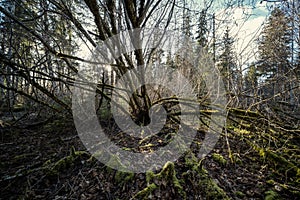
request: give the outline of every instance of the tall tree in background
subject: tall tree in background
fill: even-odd
[[[275,102],[279,100],[284,100],[286,101],[289,97],[292,103],[293,97],[291,87],[293,87],[290,82],[291,76],[292,65],[291,60],[292,52],[291,47],[292,37],[292,32],[291,28],[290,21],[285,12],[281,9],[276,7],[272,12],[262,32],[262,36],[259,44],[260,64],[258,67],[259,72],[264,81],[268,83],[263,89],[262,92],[266,97],[272,97]],[[278,94],[281,94],[279,98]],[[288,89],[290,92],[288,93]]]
[[[204,8],[200,13],[200,15],[198,21],[198,25],[196,33],[196,37],[195,38],[197,42],[200,47],[205,47],[207,45],[208,41],[207,36],[208,32],[207,23],[207,12]]]
[[[244,86],[243,90],[246,95],[247,98],[245,99],[246,101],[246,108],[247,108],[254,103],[257,102],[258,81],[258,77],[257,68],[255,64],[251,64],[245,75],[244,82]]]
[[[21,28],[15,23],[13,23],[13,20],[6,16],[2,16],[2,23],[0,28],[2,37],[1,40],[1,56],[5,55],[9,59],[15,63],[20,64],[25,64],[30,66],[33,58],[31,51],[33,41],[31,37],[23,32],[22,28]],[[5,92],[2,92],[0,98],[6,102],[2,105],[7,105],[8,107],[12,107],[17,104],[20,99],[18,93],[15,91],[21,88],[24,83],[24,79],[18,76],[18,70],[22,70],[20,67],[11,65],[7,63],[1,63],[3,67],[2,66],[0,70],[1,74],[0,80],[0,87],[3,89],[10,88],[14,88],[15,90],[5,90]],[[33,2],[20,0],[18,1],[9,1],[3,2],[3,6],[17,17],[22,20],[25,25],[31,28],[35,27],[34,19],[36,16],[33,10],[34,4]]]
[[[296,74],[299,81],[300,79],[300,3],[297,4],[299,4],[296,8],[296,9],[298,12],[296,23],[296,28],[298,31],[297,35],[296,40],[298,47],[297,52],[296,67]]]
[[[62,106],[67,109],[69,108],[64,101],[58,98],[58,93],[67,88],[65,86],[69,85],[72,78],[69,73],[66,73],[65,67],[67,66],[74,69],[74,63],[65,58],[67,52],[69,55],[74,53],[75,48],[72,46],[70,28],[67,32],[68,21],[62,21],[60,17],[65,16],[56,6],[54,1],[52,2],[44,0],[42,1],[29,1],[20,0],[16,1],[7,1],[0,5],[0,10],[5,22],[1,24],[1,30],[4,36],[1,40],[1,45],[2,51],[0,52],[1,64],[6,67],[1,68],[0,74],[1,78],[0,86],[5,92],[6,98],[13,102],[7,102],[6,106],[10,107],[17,103],[24,103],[24,100],[30,99],[34,102],[53,108],[54,102]],[[22,98],[16,98],[21,94]],[[17,99],[22,102],[13,101]],[[70,81],[68,85],[66,81]]]
[[[269,78],[273,77],[276,75],[287,73],[288,69],[289,69],[290,63],[289,59],[291,55],[291,50],[290,46],[291,42],[291,31],[288,18],[283,11],[279,8],[275,8],[272,12],[269,18],[267,23],[262,32],[262,36],[259,45],[260,61],[261,65],[259,66],[259,70],[262,76]]]
[[[233,38],[230,36],[230,32],[229,27],[227,27],[221,42],[221,53],[219,57],[219,66],[221,74],[224,76],[224,80],[225,88],[226,88],[228,92],[234,92],[235,88],[237,84],[236,65],[233,46],[234,42]]]

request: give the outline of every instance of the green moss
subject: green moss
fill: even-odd
[[[188,152],[184,158],[185,160],[185,165],[189,167],[191,167],[195,166],[195,163],[197,163],[197,159],[194,154],[190,151],[191,152]]]
[[[147,186],[147,187],[140,191],[135,195],[134,195],[132,199],[137,199],[141,200],[139,199],[145,200],[149,199],[149,195],[151,195],[151,194],[154,190],[158,188],[159,187],[155,184],[153,183]]]
[[[133,179],[134,177],[134,173],[132,172],[127,172],[117,171],[115,175],[115,179],[117,183],[122,183],[122,184],[127,182]]]
[[[142,146],[139,147],[142,148],[147,148],[157,146],[154,144],[150,143]]]
[[[48,175],[57,175],[62,171],[68,168],[69,167],[73,166],[75,160],[83,156],[89,156],[89,154],[87,152],[83,151],[75,151],[75,149],[76,148],[72,147],[70,153],[70,155],[63,158],[54,163],[51,162],[51,160],[47,160],[43,165],[46,170]]]
[[[245,196],[245,194],[244,193],[240,191],[236,191],[235,194],[238,198],[244,198]]]
[[[269,159],[273,161],[278,165],[281,166],[284,171],[287,172],[291,173],[294,176],[299,177],[299,173],[300,169],[295,165],[282,156],[269,150],[265,152],[267,153],[266,154]]]
[[[246,110],[235,108],[229,108],[229,114],[235,116],[237,116],[243,119],[243,118],[248,119],[254,119],[262,116],[259,112],[255,111]]]
[[[99,158],[103,153],[103,151],[101,150],[99,150],[97,151],[91,155],[89,159],[87,160],[90,162],[97,160],[98,156]]]
[[[99,114],[100,119],[105,120],[106,119],[110,119],[112,115],[110,111],[111,110],[104,107],[106,106],[102,106],[101,109],[100,109],[98,114]]]
[[[182,174],[182,176],[186,178],[186,179],[190,179],[192,177],[198,176],[200,180],[198,183],[199,188],[204,194],[207,200],[208,199],[229,199],[229,198],[223,189],[218,186],[210,177],[207,170],[203,167],[201,159],[198,163],[198,160],[194,155],[193,153],[188,153],[190,154],[186,155],[185,160],[186,165],[190,167],[192,169]]]
[[[173,162],[168,161],[164,166],[160,173],[156,174],[155,174],[153,178],[164,179],[166,179],[170,181],[174,184],[174,187],[178,189],[178,193],[180,194],[185,198],[186,196],[185,191],[184,193],[183,188],[180,183],[177,177],[176,178],[176,173],[175,169],[174,164]]]
[[[25,110],[25,106],[22,104],[17,104],[13,106],[13,111],[16,112],[24,111]]]
[[[185,157],[184,156],[185,161],[185,165],[191,169],[195,171],[199,171],[197,170],[201,169],[201,171],[205,169],[202,167],[202,163],[203,159],[199,161],[198,160],[195,156],[194,153],[190,152],[189,151]]]
[[[127,172],[131,172],[127,170],[127,169],[122,163],[120,159],[117,155],[114,155],[110,154],[109,161],[105,164],[109,167],[107,167],[108,172],[110,172],[115,171],[112,169],[118,169],[118,171]]]
[[[291,191],[294,196],[298,196],[299,198],[300,194],[300,191],[297,191],[293,190]]]
[[[225,166],[227,164],[227,160],[225,159],[224,158],[221,154],[213,153],[212,156],[213,160],[219,163],[220,165]]]
[[[178,195],[178,198],[182,199],[186,199],[187,195],[184,190],[185,182],[187,180],[195,180],[196,176],[199,181],[195,185],[198,191],[203,195],[204,195],[205,199],[229,199],[227,195],[222,188],[219,187],[210,177],[208,173],[205,169],[202,164],[202,160],[197,159],[193,152],[189,152],[184,156],[185,161],[184,165],[189,169],[182,173],[182,178],[179,180],[176,175],[175,167],[173,162],[167,162],[159,173],[156,174],[150,170],[146,174],[147,187],[145,188],[134,196],[134,199],[150,199],[149,195],[151,195],[154,190],[159,189],[163,186],[170,185],[175,189]]]
[[[132,151],[132,148],[123,147],[122,150],[128,151]]]
[[[266,183],[273,185],[276,183],[275,181],[271,179],[272,180],[267,180]]]
[[[155,174],[154,173],[153,171],[147,171],[146,174],[146,182],[149,183],[150,183],[150,182],[153,178]]]
[[[49,167],[47,166],[51,165],[52,162],[51,159],[47,160],[43,165],[45,167]]]
[[[273,191],[274,190],[270,190],[266,192],[265,193],[265,200],[279,200],[280,198],[277,192]]]
[[[241,165],[243,163],[238,154],[234,153],[233,156],[233,160],[236,164]]]
[[[298,168],[297,171],[296,176],[299,177],[300,177],[300,168]]]
[[[247,135],[251,133],[251,132],[245,129],[240,129],[235,127],[234,129],[234,133],[235,132],[242,135]]]
[[[52,167],[48,168],[47,174],[50,175],[58,175],[59,173],[60,172],[64,170],[68,167],[72,166],[73,163],[75,159],[74,157],[70,155],[71,156],[67,156],[59,160],[55,163],[54,163]]]
[[[228,200],[230,199],[222,188],[221,188],[206,174],[199,183],[202,187],[204,190],[206,197],[206,199],[217,199]]]
[[[259,155],[264,158],[265,157],[265,153],[264,149],[260,148],[262,149],[259,149]]]
[[[15,156],[13,159],[14,160],[21,160],[27,157],[29,157],[35,154],[29,153],[25,154],[23,154]]]
[[[181,198],[186,199],[186,194],[183,190],[183,188],[180,182],[176,176],[176,174],[175,167],[173,162],[168,161],[163,167],[161,171],[160,172],[156,174],[151,171],[148,171],[146,174],[146,178],[147,184],[150,184],[155,181],[155,183],[159,182],[163,184],[168,182],[169,183],[173,184],[173,185],[177,190],[177,191],[181,197]]]

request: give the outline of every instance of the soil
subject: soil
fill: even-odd
[[[280,170],[279,165],[269,160],[247,142],[250,138],[231,130],[227,135],[223,133],[213,151],[201,161],[196,158],[190,163],[186,158],[188,154],[184,155],[172,164],[166,165],[165,171],[159,170],[152,173],[131,173],[119,172],[106,166],[98,161],[89,154],[78,136],[72,119],[54,117],[43,123],[38,124],[32,120],[25,123],[11,125],[5,124],[0,126],[0,170],[0,199],[126,199],[250,199],[300,199],[299,174],[295,175],[290,175],[287,170]],[[198,138],[193,144],[191,155],[195,157],[197,151],[196,146],[204,136],[202,131],[198,131]],[[110,133],[112,140],[117,141],[121,133],[116,129]],[[295,153],[299,152],[299,146]],[[124,136],[122,140],[124,144]],[[156,141],[160,141],[158,137]]]

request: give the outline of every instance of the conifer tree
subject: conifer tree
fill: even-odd
[[[262,32],[262,36],[259,42],[260,65],[258,69],[260,70],[261,75],[267,78],[271,78],[277,75],[287,73],[290,65],[290,61],[289,61],[291,54],[291,31],[288,18],[283,11],[279,8],[275,8],[271,13],[271,15],[268,20],[267,23]]]
[[[235,88],[237,83],[236,64],[235,59],[233,46],[234,42],[233,38],[230,35],[230,31],[228,27],[227,27],[221,42],[221,54],[219,57],[219,66],[221,74],[224,76],[224,81],[225,87],[228,91],[232,92]]]
[[[204,47],[206,46],[208,41],[207,38],[207,34],[208,30],[207,25],[207,15],[206,10],[202,10],[199,17],[197,31],[196,30],[196,35],[195,39],[196,39],[198,44],[200,47]]]

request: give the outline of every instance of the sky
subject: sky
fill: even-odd
[[[215,14],[216,16],[216,32],[217,38],[222,38],[227,26],[230,28],[230,34],[234,39],[235,52],[239,66],[246,66],[257,60],[257,40],[269,13],[269,11],[265,2],[261,3],[259,1],[253,5],[234,6],[228,9],[221,8],[216,10]],[[225,20],[227,23],[223,23]]]
[[[270,13],[270,6],[275,4],[273,3],[267,3],[266,1],[258,0],[212,0],[214,4],[209,8],[208,12],[210,15],[215,14],[216,40],[217,41],[216,46],[218,46],[220,42],[224,35],[227,26],[230,30],[230,35],[234,40],[234,44],[236,56],[237,64],[244,69],[252,63],[257,61],[258,53],[258,38],[265,22],[267,18]],[[188,2],[191,1],[191,5],[194,5],[189,9],[196,10],[200,10],[205,7],[211,0],[187,0]],[[212,37],[212,33],[210,33],[210,37]]]

